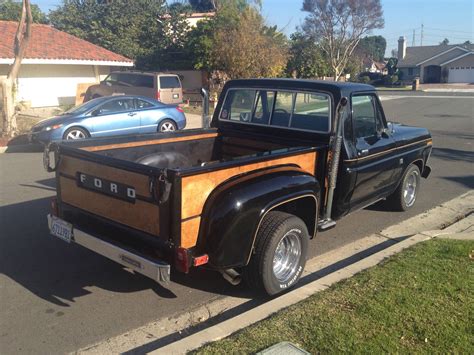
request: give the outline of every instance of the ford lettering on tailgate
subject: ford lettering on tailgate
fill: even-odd
[[[95,191],[114,197],[133,203],[135,202],[136,197],[136,193],[133,187],[122,184],[86,174],[84,173],[78,172],[76,177],[78,186],[87,189]]]

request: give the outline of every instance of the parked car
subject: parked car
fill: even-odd
[[[131,72],[112,72],[99,84],[90,86],[87,90],[85,95],[84,102],[88,101],[95,98],[117,94],[136,95],[144,96],[156,99],[166,104],[180,104],[183,100],[183,95],[181,82],[178,75],[165,73],[129,71]]]
[[[47,143],[52,141],[81,139],[91,137],[98,137],[159,132],[169,132],[184,128],[186,124],[186,119],[182,109],[176,105],[167,105],[150,98],[138,96],[108,96],[94,99],[71,109],[57,116],[41,121],[32,128],[29,137],[31,142]]]
[[[231,284],[238,284],[242,278],[253,290],[273,295],[294,287],[303,272],[310,241],[320,242],[315,233],[333,228],[341,217],[386,198],[394,210],[408,210],[414,206],[422,179],[431,175],[428,160],[432,150],[432,139],[428,129],[388,123],[374,87],[362,84],[281,79],[230,80],[225,84],[211,122],[213,128],[142,137],[113,137],[80,142],[74,141],[50,145],[44,152],[44,165],[48,171],[56,171],[57,198],[52,201],[52,214],[48,217],[50,230],[53,235],[70,243],[74,242],[155,280],[165,282],[170,280],[170,266],[174,265],[176,271],[187,273],[193,268],[201,266],[219,271]],[[200,277],[195,273],[189,273],[189,277]]]

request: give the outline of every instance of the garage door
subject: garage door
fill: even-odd
[[[448,82],[451,83],[474,83],[474,67],[450,67],[449,70]]]

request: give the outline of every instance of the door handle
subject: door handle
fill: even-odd
[[[134,112],[130,112],[129,114],[128,112],[128,116],[134,116],[137,114]]]
[[[358,151],[357,156],[358,154],[358,158],[359,157],[367,156],[369,152],[369,150],[368,149],[365,149]]]

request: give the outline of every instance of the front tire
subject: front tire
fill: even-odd
[[[420,172],[419,168],[415,164],[411,164],[406,170],[399,185],[397,189],[388,199],[391,206],[394,210],[401,211],[406,211],[412,207],[415,203],[420,185]]]
[[[177,130],[177,126],[175,122],[169,119],[164,119],[166,120],[161,121],[159,125],[158,126],[158,132],[166,133],[171,132],[173,132]]]
[[[271,211],[264,217],[256,238],[255,251],[248,265],[243,271],[243,277],[249,286],[254,289],[259,293],[263,293],[271,296],[284,291],[295,285],[301,276],[305,266],[306,261],[309,238],[308,232],[305,223],[299,218],[293,215],[287,213],[276,211]]]
[[[64,133],[63,138],[65,140],[73,140],[89,138],[90,134],[84,129],[79,127],[71,127]]]

